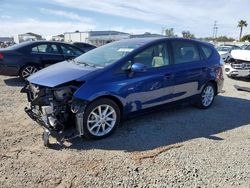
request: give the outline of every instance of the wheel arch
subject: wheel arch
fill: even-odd
[[[32,62],[28,62],[24,64],[20,67],[19,72],[19,76],[21,72],[24,67],[31,65],[36,66],[39,70],[41,68],[40,64]]]
[[[98,100],[99,99],[103,99],[104,98],[109,99],[115,102],[119,108],[120,109],[121,117],[123,117],[124,113],[124,109],[123,104],[119,98],[112,95],[103,95],[101,96],[100,96],[94,99],[92,102]]]
[[[215,89],[215,93],[217,96],[218,92],[218,86],[216,81],[214,80],[210,80],[208,83],[214,84],[213,85]]]

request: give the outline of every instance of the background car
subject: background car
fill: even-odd
[[[64,127],[75,121],[77,130],[79,135],[95,139],[103,138],[111,134],[119,124],[122,118],[130,115],[134,115],[140,112],[148,110],[160,105],[165,107],[174,102],[188,101],[195,104],[202,109],[209,108],[212,104],[216,95],[222,91],[223,79],[222,66],[219,55],[212,45],[193,40],[174,38],[167,38],[150,38],[130,39],[118,41],[102,46],[80,56],[70,62],[62,62],[37,72],[28,78],[28,83],[21,91],[28,93],[28,99],[31,103],[30,107],[25,109],[26,113],[33,119],[40,123],[47,131],[59,131],[64,130]],[[49,96],[50,100],[46,100]],[[40,107],[36,107],[39,103]]]
[[[245,50],[247,47],[250,51],[250,44],[245,44],[241,46],[241,49]]]
[[[82,51],[86,52],[91,50],[97,47],[95,46],[87,43],[79,42],[73,42],[72,44],[77,47],[81,49]]]
[[[241,77],[250,78],[250,50],[244,49],[246,50],[232,50],[231,54],[231,58],[226,62],[224,68],[225,68],[225,72],[228,77],[234,78]]]
[[[244,50],[250,50],[250,44],[246,44],[248,45],[243,45],[241,48]]]
[[[85,52],[77,47],[70,44],[60,42],[40,41],[35,41],[31,42],[24,42],[4,49],[0,49],[0,75],[15,76],[19,76],[23,79],[25,79],[34,73],[43,68],[48,66],[65,60],[74,58],[84,53]]]
[[[238,50],[242,49],[238,46],[234,45],[222,45],[224,46],[220,46],[216,48],[221,57],[223,61],[226,61],[230,59],[231,57],[231,51],[234,50]]]

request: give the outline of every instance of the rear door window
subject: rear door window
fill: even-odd
[[[172,41],[172,43],[174,59],[175,64],[179,64],[192,62],[199,61],[200,59],[200,55],[197,47],[193,42],[187,41],[180,41],[176,40],[178,41]]]

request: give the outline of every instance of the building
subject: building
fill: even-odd
[[[88,43],[89,33],[90,32],[82,32],[77,31],[73,32],[68,32],[64,33],[64,41],[67,42],[84,42]]]
[[[130,34],[122,32],[114,31],[90,31],[89,34],[89,43],[94,44],[92,45],[100,46],[114,41],[118,41],[118,40],[130,38]]]
[[[52,36],[51,40],[54,41],[64,41],[64,36],[65,35],[62,34],[58,35]]]
[[[0,37],[0,42],[3,43],[10,42],[14,42],[14,41],[13,37]]]
[[[166,37],[166,36],[159,34],[152,34],[148,32],[147,32],[143,34],[136,34],[132,35],[134,34],[130,35],[130,38],[144,38],[159,37]]]
[[[64,38],[65,42],[83,42],[92,44],[96,46],[100,46],[111,42],[123,39],[130,38],[130,34],[122,32],[114,31],[93,31],[81,32],[77,31],[75,32],[68,32],[64,34]]]
[[[20,43],[26,41],[30,41],[43,40],[42,36],[31,32],[27,32],[29,33],[19,34],[14,36],[14,42],[16,43]]]

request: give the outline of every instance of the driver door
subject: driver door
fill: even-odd
[[[126,110],[130,112],[148,108],[154,106],[163,104],[172,101],[172,95],[174,83],[173,77],[170,76],[172,71],[171,66],[169,55],[169,50],[167,43],[162,43],[151,46],[140,52],[135,56],[133,57],[131,61],[127,63],[123,69],[131,67],[131,63],[138,63],[142,64],[146,66],[146,72],[134,72],[132,76],[128,77],[126,74],[121,81],[122,83],[126,83],[121,90],[121,93],[125,93],[126,107],[125,105]]]

